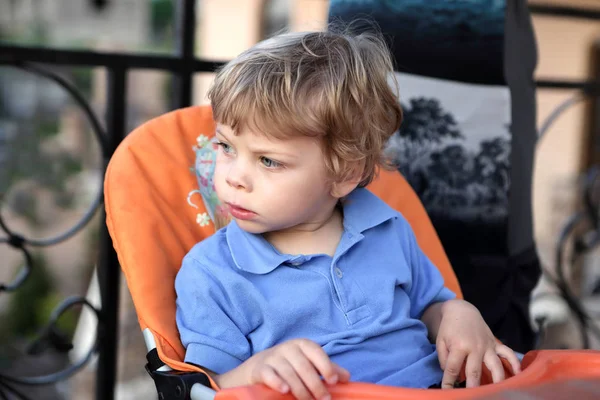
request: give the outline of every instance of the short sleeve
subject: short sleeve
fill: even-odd
[[[434,303],[447,301],[455,298],[456,294],[444,286],[444,280],[438,269],[422,251],[418,245],[414,233],[407,221],[404,227],[406,238],[408,242],[409,261],[412,277],[412,282],[409,293],[411,303],[410,312],[411,318],[420,319],[427,308]]]
[[[250,345],[244,333],[246,328],[238,310],[232,305],[230,297],[224,291],[223,287],[209,270],[194,258],[186,256],[183,261],[182,266],[175,280],[175,288],[177,296],[176,305],[176,320],[182,344],[186,348],[185,361],[204,367],[218,374],[226,372],[236,367],[251,356]]]

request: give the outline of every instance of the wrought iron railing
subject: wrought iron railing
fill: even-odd
[[[174,79],[174,94],[170,107],[174,109],[192,105],[192,78],[194,73],[214,71],[221,63],[194,58],[196,0],[178,0],[176,14],[176,54],[172,56],[67,50],[0,44],[0,64],[16,67],[53,80],[67,91],[82,110],[90,122],[95,136],[101,148],[104,168],[116,148],[126,135],[126,93],[128,74],[132,69],[153,69],[171,73]],[[69,308],[76,305],[82,305],[91,309],[99,320],[95,343],[86,355],[79,361],[61,371],[49,375],[33,377],[21,377],[0,375],[0,398],[7,398],[4,393],[11,393],[20,398],[29,398],[14,385],[46,385],[68,378],[82,368],[94,354],[98,355],[95,398],[103,400],[113,400],[116,381],[118,316],[119,295],[120,267],[104,222],[101,229],[100,256],[97,270],[100,288],[101,308],[97,309],[83,297],[72,297],[67,299],[55,310],[37,343],[44,342],[63,350],[71,348],[68,340],[60,335],[55,328],[57,319]],[[105,130],[87,101],[71,83],[41,65],[43,64],[91,67],[105,67],[108,73],[108,95],[106,101],[106,117]],[[0,244],[8,245],[22,252],[25,262],[24,266],[13,282],[0,285],[0,291],[15,291],[26,279],[34,266],[30,252],[30,247],[51,246],[64,241],[74,235],[87,225],[97,211],[102,209],[103,194],[101,190],[86,213],[74,227],[53,238],[41,240],[29,239],[10,229],[0,215],[0,227],[6,236],[0,239]],[[537,86],[542,88],[579,89],[587,93],[600,93],[600,81],[567,81],[555,79],[537,80]],[[535,13],[568,16],[566,17],[600,19],[600,12],[566,7],[555,7],[532,5],[531,10]],[[99,6],[107,5],[107,0],[93,0]]]
[[[0,63],[29,71],[53,80],[67,91],[81,108],[91,124],[96,138],[101,148],[104,168],[118,145],[126,135],[126,93],[128,72],[134,69],[152,69],[170,72],[174,78],[173,109],[192,105],[192,77],[195,72],[213,72],[220,64],[194,58],[195,38],[195,0],[181,0],[177,2],[176,19],[177,35],[175,56],[138,55],[102,52],[62,50],[21,46],[0,45]],[[70,307],[83,304],[93,310],[98,320],[98,328],[95,343],[89,351],[80,361],[57,373],[38,377],[16,377],[0,375],[0,394],[10,392],[21,398],[28,397],[13,386],[14,384],[37,385],[50,384],[69,377],[83,367],[95,352],[98,356],[96,387],[96,399],[113,400],[116,381],[119,291],[120,279],[120,268],[106,226],[102,223],[99,261],[97,270],[102,308],[98,310],[83,297],[68,298],[55,310],[47,327],[38,341],[48,341],[55,346],[70,347],[56,333],[55,324],[58,317]],[[39,64],[97,67],[106,67],[108,74],[108,95],[106,101],[106,131],[93,111],[88,102],[71,83]],[[0,225],[6,236],[0,240],[0,244],[7,244],[21,251],[25,261],[24,266],[13,282],[0,286],[0,290],[15,291],[27,278],[33,266],[29,248],[36,246],[50,246],[64,241],[80,231],[102,206],[103,193],[102,189],[87,212],[75,226],[59,236],[45,240],[29,239],[10,229],[0,216]]]

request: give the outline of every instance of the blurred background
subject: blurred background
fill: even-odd
[[[92,133],[90,123],[63,89],[51,81],[24,71],[0,64],[0,210],[7,226],[29,238],[43,239],[55,236],[75,225],[90,206],[101,188],[104,167],[99,145]],[[174,54],[176,47],[175,0],[121,0],[105,1],[67,0],[0,0],[0,42],[6,44],[128,53]],[[31,249],[36,267],[24,287],[13,293],[0,293],[0,368],[28,374],[51,372],[70,362],[65,354],[53,353],[38,357],[25,355],[29,342],[48,319],[53,308],[68,295],[94,293],[93,273],[98,258],[100,213],[74,237],[55,245]],[[534,216],[536,241],[544,267],[552,270],[557,237],[565,222],[581,204],[581,173],[600,159],[600,151],[592,145],[599,140],[592,135],[594,104],[590,98],[570,108],[551,127],[537,146],[534,180]],[[328,0],[198,0],[195,56],[210,60],[225,61],[257,42],[285,28],[292,30],[319,30],[326,27]],[[539,52],[536,76],[570,80],[600,79],[600,21],[539,15],[533,13],[533,20]],[[130,295],[122,283],[120,304],[117,399],[156,398],[153,382],[144,371],[145,348]],[[129,76],[127,95],[127,129],[131,130],[142,123],[171,109],[173,83],[169,73],[135,69]],[[73,68],[50,66],[52,70],[75,85],[99,116],[103,116],[108,93],[105,68]],[[592,251],[568,269],[569,283],[576,294],[600,292],[600,253]],[[38,392],[37,398],[92,399],[95,363],[91,363],[84,372],[65,382]],[[87,350],[94,319],[75,311],[64,315],[59,322],[63,331],[75,337],[75,348],[70,357],[77,358]],[[576,319],[570,317],[549,327],[541,345],[547,348],[578,348],[582,347]],[[560,103],[573,96],[574,91],[559,89],[539,89],[537,93],[538,127]],[[10,281],[23,263],[23,255],[3,244],[0,248],[0,282]],[[205,94],[214,74],[202,72],[193,78],[193,104],[206,104]],[[600,0],[536,0],[529,3],[580,6],[600,12]],[[556,292],[551,284],[542,278],[534,294]],[[600,302],[591,302],[587,305],[600,316]],[[600,348],[600,342],[592,340],[591,347]]]

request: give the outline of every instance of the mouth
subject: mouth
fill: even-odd
[[[257,215],[255,212],[251,211],[230,203],[226,203],[228,207],[228,209],[231,215],[235,218],[241,220],[248,220],[252,219]]]

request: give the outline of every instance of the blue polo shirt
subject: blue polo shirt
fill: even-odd
[[[343,235],[333,257],[321,254],[299,255],[281,254],[261,236],[245,232],[234,222],[198,244],[186,255],[176,279],[177,305],[176,319],[182,342],[186,350],[185,361],[200,365],[220,374],[235,368],[254,354],[291,339],[306,338],[318,343],[332,360],[350,371],[352,381],[367,382],[406,387],[427,387],[441,381],[442,374],[434,345],[429,342],[426,327],[419,319],[430,304],[455,298],[455,294],[445,287],[440,273],[419,248],[409,224],[402,216],[366,189],[355,189],[343,203]]]

